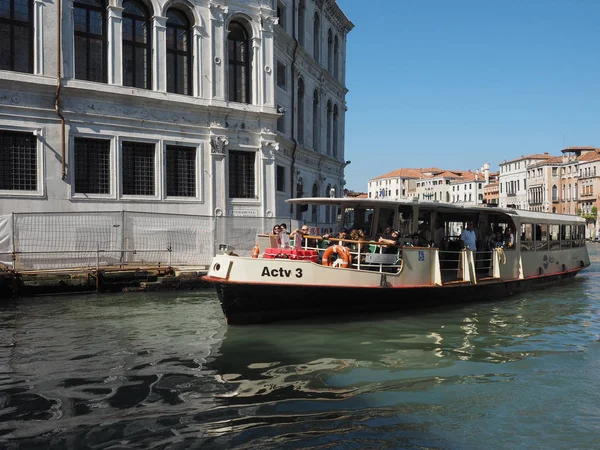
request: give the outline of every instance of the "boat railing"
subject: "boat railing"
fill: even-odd
[[[335,238],[331,237],[327,239],[320,236],[310,236],[308,235],[303,237],[302,244],[302,249],[309,250],[316,250],[321,257],[323,253],[332,243],[340,244],[348,248],[352,258],[351,267],[360,270],[367,270],[391,273],[401,272],[403,266],[402,259],[401,248],[397,246],[396,251],[388,253],[386,250],[389,246],[376,241],[370,241]]]
[[[403,262],[403,248],[415,249],[420,247],[395,247],[393,252],[389,252],[389,245],[375,241],[354,240],[330,237],[326,239],[321,236],[305,235],[302,239],[300,248],[304,250],[311,250],[316,251],[320,259],[329,245],[340,244],[348,248],[352,258],[349,268],[387,273],[401,273],[404,267]],[[494,250],[488,250],[472,252],[472,259],[466,256],[467,249],[459,249],[451,250],[435,248],[439,262],[439,267],[442,283],[479,280],[493,276],[494,258]],[[425,249],[434,250],[431,248],[422,247]],[[472,275],[465,272],[472,271]],[[271,238],[277,238],[273,234]]]

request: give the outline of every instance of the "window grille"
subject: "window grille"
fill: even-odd
[[[86,194],[110,194],[110,141],[105,139],[75,138],[74,143],[75,192]]]
[[[229,198],[255,198],[255,152],[237,151],[229,151]]]
[[[33,73],[33,1],[19,0],[4,0],[0,2],[0,69],[29,73]]]
[[[122,152],[123,176],[123,195],[155,195],[155,145],[146,143],[124,142]]]
[[[6,131],[0,129],[0,190],[37,191],[37,139],[32,133]]]
[[[76,0],[73,5],[74,26],[75,68],[75,78],[93,81],[102,82],[106,82],[106,42],[105,13],[106,7],[103,0]]]
[[[173,146],[167,146],[166,163],[167,171],[166,176],[167,196],[188,197],[196,197],[196,148],[171,145]]]

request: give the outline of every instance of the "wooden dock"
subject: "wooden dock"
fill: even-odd
[[[190,290],[209,287],[200,277],[208,272],[208,266],[186,267],[149,266],[123,267],[82,268],[64,269],[16,271],[6,270],[0,270],[0,298],[91,292],[134,292],[157,291]]]

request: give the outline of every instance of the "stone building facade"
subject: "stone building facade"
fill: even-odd
[[[189,0],[67,0],[61,1],[37,0],[25,2],[9,2],[0,37],[5,44],[0,52],[0,213],[28,211],[53,212],[122,210],[190,214],[283,217],[291,215],[284,199],[295,194],[299,170],[304,184],[319,180],[319,190],[329,182],[340,196],[344,175],[345,53],[347,32],[353,27],[333,0],[247,0],[229,1]],[[324,146],[333,140],[333,128],[318,149],[289,145],[297,136],[291,124],[294,92],[292,70],[305,74],[306,89],[318,83],[320,96],[318,129],[325,129],[329,103],[337,112],[335,153]],[[304,5],[305,47],[313,48],[309,15],[318,16],[320,26],[314,46],[321,52],[315,61],[310,50],[294,50],[298,5]],[[290,84],[283,91],[277,84],[278,61],[287,61]],[[329,29],[336,39],[336,77],[329,74]],[[306,137],[313,135],[312,121],[304,123]],[[278,131],[278,122],[288,121],[287,131]]]

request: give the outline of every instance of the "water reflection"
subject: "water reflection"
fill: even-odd
[[[464,305],[419,312],[349,317],[242,327],[226,327],[214,293],[71,297],[27,299],[1,306],[0,315],[0,447],[11,445],[17,448],[330,448],[475,448],[487,439],[498,443],[498,448],[544,444],[544,437],[526,428],[547,423],[540,414],[556,403],[567,409],[561,421],[579,420],[577,410],[585,410],[588,417],[600,417],[598,390],[590,390],[598,371],[600,323],[599,298],[600,271],[596,267],[557,289],[527,293],[502,301]],[[510,429],[520,437],[516,442],[495,430]],[[574,378],[582,385],[568,389]],[[520,421],[513,419],[523,404]],[[584,424],[593,430],[593,420]]]

